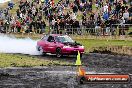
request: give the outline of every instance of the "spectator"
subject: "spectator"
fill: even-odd
[[[7,31],[5,32],[9,32],[9,24],[10,26],[9,20],[5,20],[4,24],[5,22],[4,27],[4,29]]]
[[[12,9],[13,8],[15,4],[13,2],[9,2],[8,5],[9,9]]]
[[[41,23],[41,29],[40,33],[42,34],[46,32],[45,31],[46,24],[44,20],[42,20]]]
[[[78,11],[78,9],[76,5],[74,4],[73,8],[71,9],[73,9],[73,13],[75,13],[75,15]]]
[[[17,31],[19,34],[21,29],[21,25],[20,21],[16,20],[16,25]]]
[[[109,35],[110,33],[114,34],[115,31],[117,27],[116,24],[120,23],[123,21],[119,19],[123,17],[125,20],[125,24],[130,22],[131,23],[132,10],[132,6],[130,5],[129,7],[129,3],[128,0],[106,0],[108,1],[102,0],[96,0],[96,2],[94,2],[91,0],[76,0],[72,1],[66,0],[61,0],[56,4],[55,5],[54,0],[46,0],[44,4],[44,2],[43,0],[34,0],[29,2],[28,0],[24,0],[20,1],[19,9],[16,12],[16,17],[15,14],[13,18],[12,16],[10,21],[9,16],[9,9],[7,8],[0,12],[0,15],[2,19],[7,19],[7,20],[11,26],[11,31],[15,31],[16,28],[19,33],[21,29],[22,30],[26,31],[28,33],[32,31],[34,31],[38,33],[44,33],[45,31],[45,26],[48,24],[50,24],[48,26],[53,29],[58,31],[62,29],[63,31],[66,27],[70,32],[72,28],[75,28],[74,32],[77,33],[79,28],[93,28],[97,29],[97,34],[102,34],[99,32],[105,32],[105,34]],[[92,4],[95,4],[98,10],[92,9]],[[87,32],[95,33],[94,32],[93,30],[87,30]],[[68,11],[64,9],[70,9],[71,12],[66,12]],[[81,15],[82,15],[82,18],[80,19],[77,18]],[[68,8],[68,6],[71,6],[71,8]],[[45,22],[44,23],[44,19],[45,17]],[[106,3],[105,4],[105,5],[102,4]],[[46,21],[48,21],[48,23],[47,23]],[[79,32],[81,31],[80,29]],[[123,4],[124,2],[124,6]]]
[[[121,9],[121,3],[120,2],[116,5],[115,12],[116,16],[118,17],[120,9]]]
[[[96,9],[98,9],[99,5],[97,0],[96,1],[95,5]]]
[[[82,3],[85,3],[87,1],[85,0],[81,0]]]
[[[103,23],[101,21],[100,15],[97,19],[95,29],[96,35],[100,35],[99,34],[101,28],[101,25],[99,24]]]
[[[103,19],[106,20],[110,19],[109,18],[109,16],[108,12],[105,12],[103,15]]]
[[[109,0],[111,6],[112,4],[113,6],[114,0]]]
[[[103,8],[104,10],[103,11],[104,13],[108,13],[108,5],[106,3],[105,6]]]
[[[105,22],[106,28],[105,32],[106,34],[104,35],[110,35],[110,20],[106,20]]]
[[[127,10],[126,10],[124,14],[123,12],[123,17],[125,20],[126,22],[129,18],[129,14]]]
[[[132,16],[132,4],[129,9],[128,10],[128,11],[130,15],[131,18]]]
[[[121,19],[120,17],[119,23],[120,21],[119,31],[119,35],[125,35],[125,29],[124,31],[125,25],[124,26],[125,21],[123,17]]]

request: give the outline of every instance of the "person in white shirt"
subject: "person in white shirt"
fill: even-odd
[[[23,14],[21,12],[20,17],[21,18],[23,18]]]
[[[56,21],[54,18],[52,21],[52,29],[54,30],[55,25]]]
[[[120,22],[119,31],[119,35],[125,35],[125,28],[124,30],[125,26],[124,24],[125,22],[124,17],[123,17],[118,21]]]
[[[124,14],[123,12],[123,18],[126,20],[130,19],[129,18],[129,12],[127,11],[126,10]]]
[[[34,6],[33,5],[32,10],[33,15],[35,15],[36,10]]]
[[[105,10],[102,12],[108,12],[108,5],[106,3],[103,9]]]
[[[75,20],[76,18],[76,16],[74,12],[72,15],[72,19]]]

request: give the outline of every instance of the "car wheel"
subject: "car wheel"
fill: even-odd
[[[56,51],[56,55],[59,59],[62,55],[61,48],[57,48]]]
[[[83,78],[82,76],[79,81],[80,84],[84,84],[85,80],[84,76]]]
[[[80,54],[81,59],[83,55],[84,54]]]
[[[47,53],[43,52],[43,48],[39,46],[38,49],[39,52],[43,55],[45,55]]]

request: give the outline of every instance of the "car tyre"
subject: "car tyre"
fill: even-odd
[[[81,59],[83,55],[84,54],[80,54]]]
[[[42,47],[38,46],[38,49],[37,49],[42,55],[46,55],[45,51],[44,53]]]
[[[80,85],[85,83],[86,81],[86,79],[82,76],[78,76],[77,79],[77,83],[80,84]]]
[[[62,58],[62,53],[61,48],[57,48],[56,51],[56,57],[60,58],[61,56]]]
[[[84,84],[85,80],[84,76],[83,78],[82,76],[79,81],[80,84]]]

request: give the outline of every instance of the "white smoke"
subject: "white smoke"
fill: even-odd
[[[20,39],[13,37],[8,36],[0,34],[0,53],[19,53],[23,54],[36,55],[40,55],[40,54],[36,49],[36,47],[37,41],[30,39],[31,38]]]
[[[12,0],[0,0],[0,3],[4,3]]]

